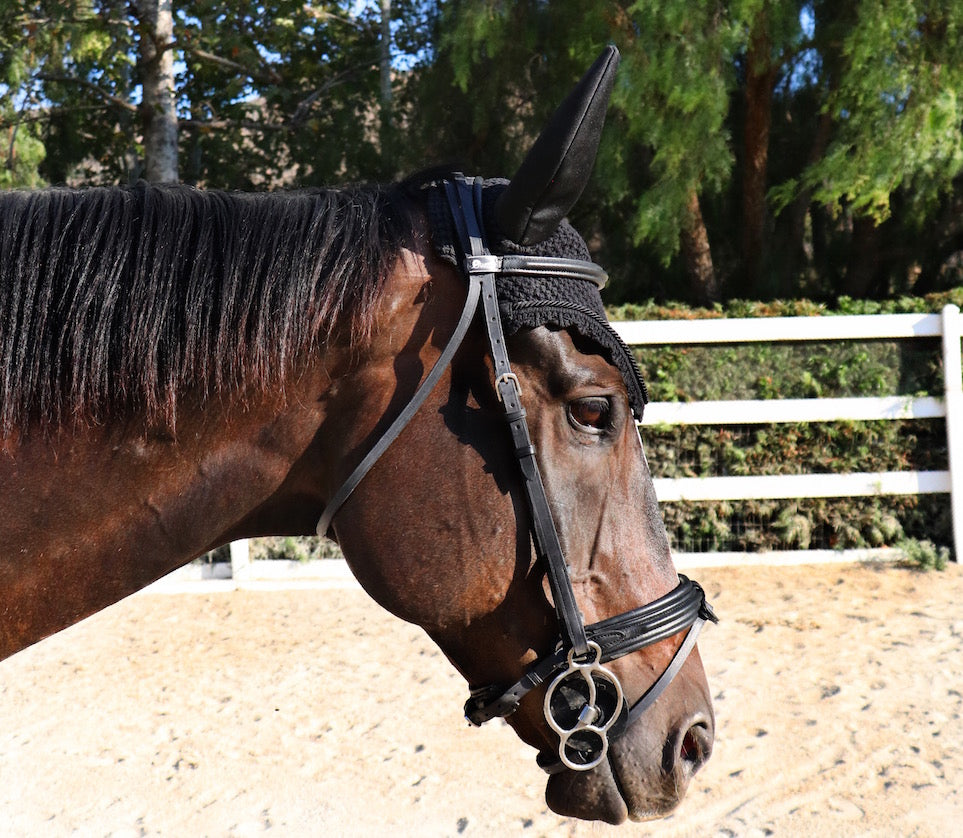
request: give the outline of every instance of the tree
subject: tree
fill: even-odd
[[[514,144],[542,115],[542,101],[554,99],[606,40],[613,40],[623,53],[623,63],[588,205],[603,223],[588,231],[612,270],[615,296],[674,293],[702,303],[733,294],[766,297],[804,292],[820,296],[893,292],[916,277],[929,288],[963,233],[954,219],[952,196],[958,194],[963,93],[959,43],[963,3],[896,0],[842,4],[822,0],[776,3],[766,0],[699,0],[643,0],[589,4],[463,0],[445,5],[434,74],[446,69],[472,101],[453,104],[442,82],[432,97],[457,115],[445,127],[447,148],[466,148],[470,159],[510,160]],[[934,260],[912,242],[923,235],[942,256]],[[514,101],[508,114],[495,103]],[[924,220],[943,218],[935,228]]]
[[[351,14],[348,3],[304,3],[297,0],[274,0],[270,2],[196,0],[180,14],[180,35],[186,67],[178,86],[185,113],[181,131],[186,134],[184,175],[190,182],[247,187],[285,182],[316,183],[386,175],[391,167],[384,162],[378,127],[380,84],[381,32],[380,10],[366,7],[359,16]]]
[[[614,41],[622,51],[623,61],[592,187],[575,212],[587,221],[582,226],[612,270],[612,285],[626,293],[637,291],[636,269],[640,262],[662,270],[682,249],[690,296],[705,301],[717,298],[720,291],[700,202],[700,193],[718,191],[728,179],[732,163],[725,121],[730,72],[724,60],[735,32],[717,5],[654,2],[586,4],[577,2],[500,4],[486,0],[466,0],[447,4],[439,17],[437,58],[414,88],[433,87],[431,100],[450,110],[442,136],[435,137],[437,151],[461,152],[478,171],[516,163],[526,144],[572,83],[607,42]],[[643,242],[651,255],[641,258],[630,249]],[[453,102],[452,80],[463,96]]]
[[[164,180],[182,177],[191,182],[215,186],[244,187],[294,181],[306,183],[393,175],[397,147],[379,136],[378,96],[385,91],[379,74],[383,55],[382,11],[378,5],[335,2],[305,4],[299,0],[187,0],[172,4],[171,0],[36,0],[22,5],[3,5],[0,18],[3,40],[0,124],[24,139],[27,124],[47,150],[38,172],[48,182],[112,183],[145,177]],[[395,0],[394,14],[405,15],[412,9],[423,16],[419,3]],[[405,49],[416,29],[404,24],[394,28]]]
[[[78,150],[83,147],[106,152],[103,131],[96,137],[72,131],[70,115],[59,106],[58,98],[72,85],[86,97],[83,107],[99,110],[113,99],[112,94],[82,72],[72,75],[71,70],[76,67],[92,68],[94,58],[111,43],[109,12],[98,20],[89,5],[71,0],[60,3],[5,3],[0,7],[0,112],[4,129],[18,137],[28,135],[43,145],[43,152],[34,156],[37,169],[25,182],[30,185],[49,178],[48,171],[57,169],[59,161],[57,135]],[[128,116],[133,115],[135,108],[128,107]],[[75,84],[67,80],[76,78]]]
[[[963,2],[943,2],[882,0],[860,4],[847,21],[847,28],[827,26],[824,31],[833,37],[819,40],[820,53],[831,83],[823,85],[826,94],[820,108],[832,131],[824,150],[794,177],[777,186],[772,194],[777,210],[802,193],[826,207],[832,218],[851,219],[853,247],[841,290],[855,296],[885,293],[902,280],[886,267],[898,264],[904,276],[911,266],[886,251],[881,236],[882,225],[898,214],[897,223],[888,226],[918,233],[935,213],[963,170],[963,59],[959,44],[963,22]],[[814,4],[818,34],[821,14],[835,22],[830,4]]]
[[[721,283],[714,264],[700,196],[718,194],[730,176],[733,162],[729,129],[725,124],[732,73],[728,60],[739,32],[720,5],[710,2],[690,4],[641,0],[630,5],[623,16],[619,34],[623,50],[625,79],[615,94],[615,106],[620,109],[626,132],[620,136],[645,150],[649,162],[642,179],[625,177],[633,170],[609,168],[599,175],[615,194],[632,195],[633,241],[651,245],[664,267],[681,251],[689,299],[704,305],[721,297]]]
[[[963,0],[863,0],[859,2],[744,0],[607,0],[602,3],[474,0],[379,0],[305,3],[301,0],[0,0],[0,185],[58,182],[113,183],[144,177],[180,178],[199,185],[244,188],[394,178],[428,163],[456,164],[475,173],[510,175],[554,106],[607,42],[616,42],[624,56],[594,176],[572,218],[610,273],[609,300],[677,297],[707,304],[729,296],[884,295],[910,289],[937,289],[959,276],[954,254],[963,249],[963,56],[959,48]],[[148,172],[153,128],[177,135],[178,163],[164,174]],[[153,10],[169,11],[170,33],[159,32]]]

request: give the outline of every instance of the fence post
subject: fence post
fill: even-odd
[[[231,576],[235,583],[246,578],[249,574],[250,570],[250,560],[249,539],[241,539],[230,543],[231,571]]]
[[[950,482],[950,493],[955,561],[963,562],[963,382],[963,371],[961,363],[961,339],[963,331],[960,309],[956,305],[948,304],[942,310],[942,323],[943,359],[947,436]]]

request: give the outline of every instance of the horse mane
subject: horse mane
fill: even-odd
[[[413,233],[407,194],[401,187],[353,187],[256,194],[198,190],[187,186],[139,184],[129,187],[17,191],[0,195],[0,436],[29,422],[101,421],[108,409],[135,408],[173,423],[178,395],[189,387],[205,396],[223,389],[277,384],[296,357],[345,331],[354,344],[370,336],[373,312],[392,264]]]

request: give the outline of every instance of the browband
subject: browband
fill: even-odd
[[[558,277],[588,281],[593,283],[600,290],[606,286],[608,275],[599,265],[582,260],[557,257],[548,257],[521,255],[510,255],[498,256],[490,254],[468,255],[466,262],[469,271],[506,275],[527,276],[537,278]]]

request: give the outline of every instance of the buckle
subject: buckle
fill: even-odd
[[[507,384],[513,382],[517,393],[518,397],[522,397],[522,390],[517,376],[511,372],[506,372],[495,379],[494,383],[496,393],[500,402],[505,402],[500,389],[501,384]]]

